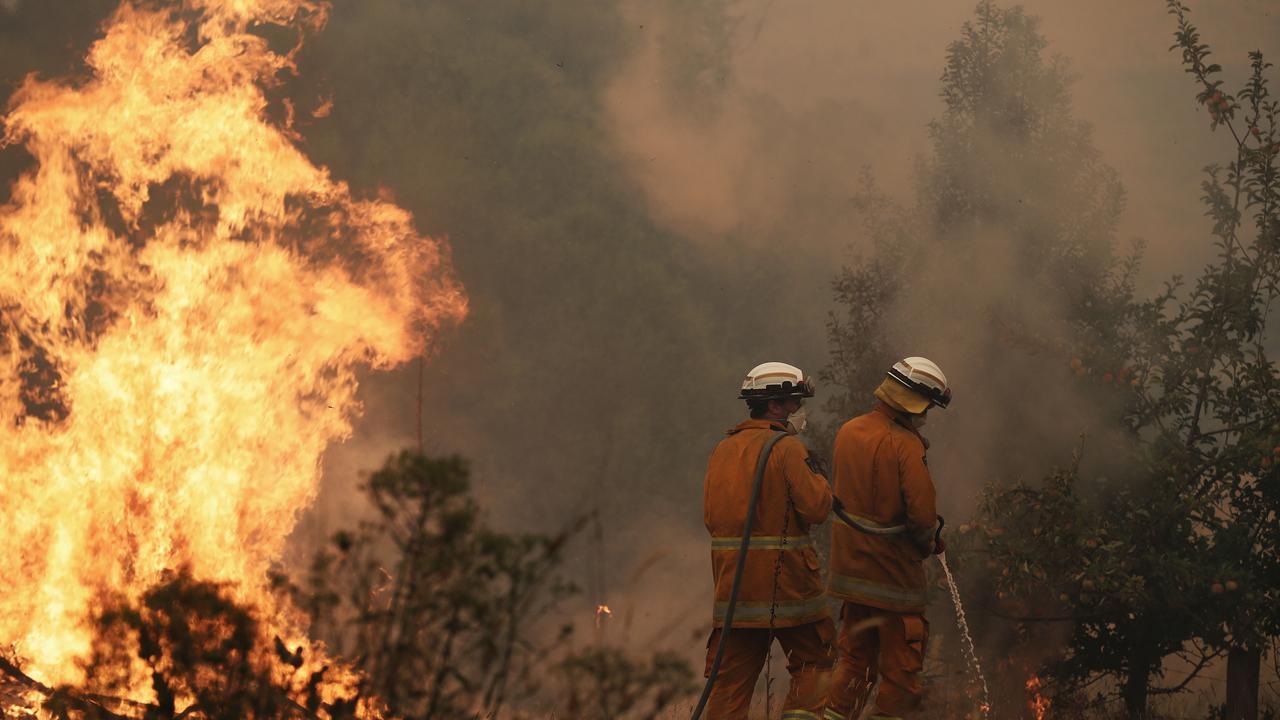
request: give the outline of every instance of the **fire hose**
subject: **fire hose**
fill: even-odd
[[[905,533],[908,529],[906,525],[884,526],[869,524],[860,518],[850,515],[844,510],[843,505],[839,498],[833,497],[832,513],[841,521],[852,528],[868,534],[885,536]],[[935,541],[939,537],[946,521],[942,516],[938,515],[938,527],[935,533]]]
[[[740,545],[722,630],[717,649],[698,703],[693,712],[691,720],[700,720],[718,675],[730,631],[746,563],[749,547],[752,522],[754,518],[768,458],[773,448],[788,433],[778,432],[766,441],[757,462]],[[846,513],[840,500],[834,497],[832,510],[838,519],[855,529],[873,535],[897,535],[907,531],[907,525],[885,526],[870,525]],[[945,521],[939,514],[939,526],[935,536],[939,536]]]

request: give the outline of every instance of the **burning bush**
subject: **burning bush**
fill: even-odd
[[[136,606],[120,598],[98,617],[98,632],[93,653],[86,666],[87,688],[96,696],[128,697],[131,690],[148,681],[155,698],[146,709],[147,718],[196,717],[224,720],[239,718],[275,718],[312,715],[322,710],[330,717],[350,717],[357,703],[343,699],[324,704],[320,691],[325,669],[309,673],[302,669],[301,649],[289,652],[277,637],[272,645],[264,644],[261,625],[251,609],[236,602],[227,586],[195,579],[185,570],[148,591]],[[44,704],[56,714],[66,714],[77,691],[65,689]]]
[[[573,625],[548,633],[554,609],[575,590],[556,577],[565,546],[585,524],[579,521],[555,535],[507,534],[486,527],[470,495],[466,463],[458,457],[434,458],[407,452],[392,458],[363,486],[375,516],[352,532],[341,532],[317,556],[301,587],[277,574],[276,585],[310,615],[313,647],[293,647],[269,633],[256,607],[237,600],[232,586],[195,579],[185,570],[149,589],[136,604],[123,597],[108,598],[97,618],[93,653],[85,664],[86,684],[52,689],[36,683],[7,661],[0,669],[43,695],[43,710],[62,718],[232,718],[479,717],[539,717],[559,706],[574,718],[654,718],[696,689],[687,661],[662,651],[645,660],[611,646],[573,647]],[[141,687],[149,688],[149,700],[132,699]]]
[[[360,704],[354,687],[349,698],[341,696],[340,683],[327,682],[328,667],[306,666],[301,648],[290,651],[278,637],[268,640],[259,609],[236,600],[231,585],[198,580],[185,568],[148,590],[136,603],[119,594],[101,599],[103,608],[96,616],[93,650],[82,666],[87,680],[82,685],[51,688],[27,676],[12,661],[0,660],[0,670],[8,681],[21,686],[25,692],[0,699],[4,717],[34,717],[38,711],[62,719],[203,718],[220,720],[307,717],[349,718],[371,716],[368,703]]]

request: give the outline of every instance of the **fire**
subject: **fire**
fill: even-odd
[[[612,611],[606,604],[598,604],[595,611],[595,623],[597,630],[601,627],[604,620],[605,619],[612,616]]]
[[[135,597],[171,569],[188,565],[197,577],[232,582],[239,597],[275,618],[272,631],[295,637],[287,608],[274,607],[264,579],[299,514],[315,497],[321,452],[351,431],[358,369],[392,367],[425,352],[432,331],[465,316],[467,300],[452,276],[446,246],[416,233],[409,213],[383,200],[361,199],[302,154],[288,125],[269,121],[265,89],[293,70],[292,53],[275,53],[248,28],[264,23],[314,29],[323,24],[326,6],[313,0],[185,0],[180,7],[123,2],[87,56],[89,75],[75,82],[28,78],[15,93],[4,117],[4,144],[23,145],[36,164],[14,185],[11,202],[0,209],[0,389],[0,645],[12,643],[30,675],[48,684],[81,681],[77,660],[90,648],[94,605],[104,589]]]
[[[1039,677],[1034,674],[1026,681],[1025,687],[1027,695],[1027,701],[1028,707],[1032,712],[1036,720],[1044,720],[1046,714],[1050,707],[1050,700],[1041,694],[1042,683]]]

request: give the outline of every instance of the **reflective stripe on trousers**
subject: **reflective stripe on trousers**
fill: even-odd
[[[924,608],[927,604],[927,594],[925,588],[915,589],[893,586],[853,577],[832,573],[829,586],[830,590],[851,602],[861,603],[869,600],[874,604],[888,603],[891,607],[912,608]]]
[[[780,600],[775,604],[768,601],[738,601],[735,608],[735,621],[747,622],[768,620],[771,615],[771,608],[775,609],[772,616],[781,619],[790,619],[816,617],[826,614],[826,602],[823,594],[812,598],[800,600]],[[729,601],[716,601],[713,610],[713,618],[718,624],[723,622]]]
[[[805,710],[787,710],[781,714],[781,720],[822,720],[822,717],[812,712]]]
[[[753,535],[748,542],[748,550],[792,550],[812,546],[812,541],[809,535],[793,536],[759,536]],[[711,537],[711,546],[713,551],[724,551],[737,550],[741,547],[742,537]]]

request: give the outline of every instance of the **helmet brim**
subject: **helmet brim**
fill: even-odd
[[[813,397],[816,389],[812,381],[806,379],[796,383],[787,380],[779,384],[771,384],[763,388],[742,389],[738,398],[744,400],[771,400],[800,399]]]
[[[887,377],[903,388],[910,391],[924,400],[927,404],[919,410],[908,410],[914,413],[924,412],[929,407],[936,406],[946,409],[951,401],[951,392],[949,387],[943,390],[913,380],[901,372],[896,367],[890,369],[887,373]]]

